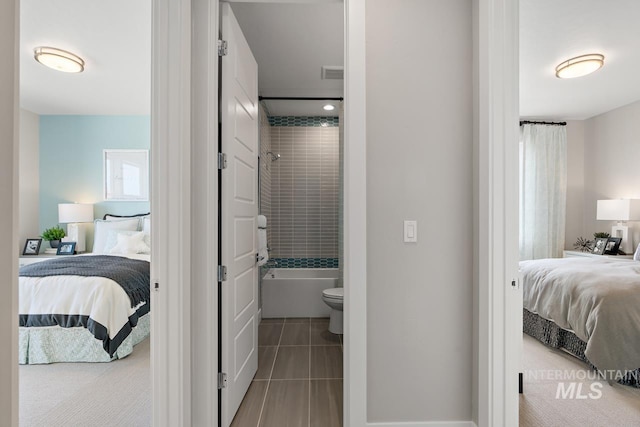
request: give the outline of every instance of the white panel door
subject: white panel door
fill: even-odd
[[[221,211],[222,264],[227,266],[228,278],[222,285],[221,330],[222,372],[227,373],[227,387],[222,390],[222,401],[221,414],[223,427],[229,426],[257,370],[258,292],[258,269],[256,263],[257,244],[258,184],[258,115],[257,64],[228,3],[221,3],[222,25],[222,38],[228,42],[228,54],[222,57],[221,88],[221,110],[222,129],[221,138],[222,152],[227,155],[227,168],[222,171]]]

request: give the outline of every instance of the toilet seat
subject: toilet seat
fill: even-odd
[[[323,297],[334,300],[343,300],[344,298],[344,288],[331,288],[323,290]]]

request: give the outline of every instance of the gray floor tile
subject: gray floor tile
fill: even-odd
[[[312,323],[328,323],[330,319],[328,318],[311,318],[310,321]]]
[[[343,378],[343,354],[341,348],[338,346],[310,346],[310,361],[311,365],[310,372],[311,378],[319,378],[323,379],[332,378]]]
[[[341,427],[343,424],[343,384],[342,380],[311,380],[310,395],[310,427]]]
[[[304,323],[309,324],[310,322],[310,318],[306,317],[299,317],[297,318],[286,318],[286,322],[284,323]]]
[[[300,347],[280,347],[278,350],[272,375],[272,379],[302,379],[309,378],[309,346],[302,346]]]
[[[302,323],[292,324],[286,323],[284,327],[280,344],[281,346],[294,345],[309,345],[310,340],[309,337],[310,325]]]
[[[260,427],[307,427],[309,422],[309,380],[287,380],[285,381],[271,381],[268,390],[260,423]]]
[[[283,324],[259,324],[259,329],[258,346],[269,346],[278,345],[283,326]]]
[[[277,346],[264,346],[262,347],[258,347],[258,369],[254,379],[268,379],[270,378],[274,360],[276,354]]]
[[[257,427],[268,384],[268,381],[254,381],[251,384],[233,420],[231,427]]]
[[[329,323],[312,323],[310,330],[310,339],[311,345],[340,345],[340,341],[339,336],[328,331],[328,327]]]

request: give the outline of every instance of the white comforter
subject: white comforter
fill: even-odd
[[[19,277],[19,314],[59,314],[84,315],[89,317],[107,328],[109,338],[113,339],[139,307],[145,303],[132,308],[130,298],[120,285],[110,279],[99,277],[61,276],[49,277]],[[149,261],[150,255],[125,255],[130,258]]]
[[[573,258],[533,260],[520,262],[520,271],[523,277],[524,308],[556,324],[562,328],[574,332],[579,338],[587,343],[585,354],[589,361],[601,370],[630,370],[640,368],[640,262],[630,261],[619,261],[608,258],[575,257]]]

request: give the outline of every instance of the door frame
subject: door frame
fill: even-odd
[[[519,0],[473,0],[474,24],[474,197],[474,317],[476,325],[474,329],[474,366],[473,385],[474,419],[479,427],[518,425],[518,374],[520,353],[517,340],[511,339],[520,327],[516,311],[510,309],[510,303],[517,298],[519,289],[512,289],[511,282],[518,279],[518,132],[519,106],[518,102],[519,26]]]

